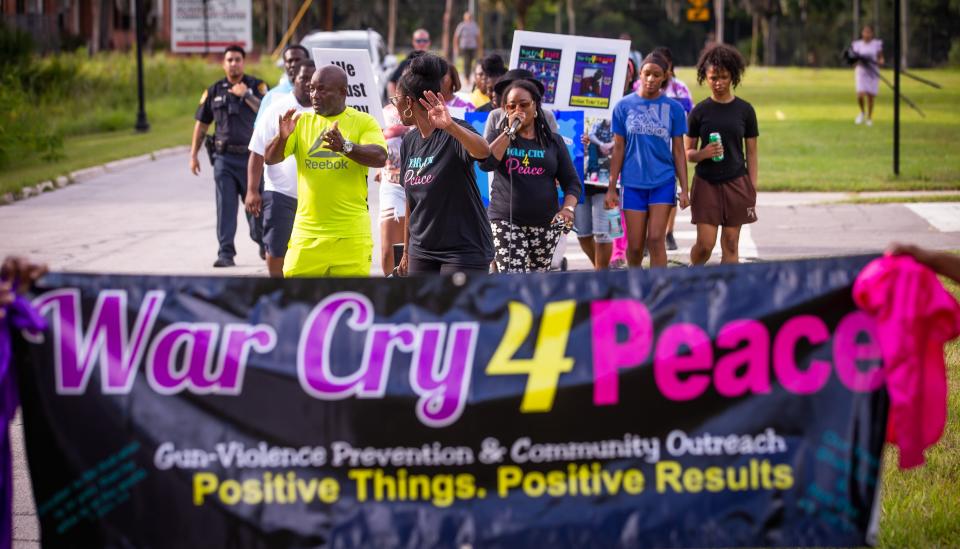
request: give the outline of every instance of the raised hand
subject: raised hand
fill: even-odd
[[[426,109],[428,120],[434,128],[445,129],[454,123],[448,111],[442,94],[437,94],[429,90],[424,93],[424,97],[419,100],[422,106]]]
[[[345,140],[340,131],[339,132],[338,121],[335,121],[323,134],[322,138],[327,148],[335,152],[342,152]]]
[[[291,108],[282,115],[279,119],[278,128],[279,126],[279,135],[281,139],[287,139],[293,132],[301,115],[296,113],[296,109]]]

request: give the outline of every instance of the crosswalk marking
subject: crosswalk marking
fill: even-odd
[[[675,230],[674,235],[679,249],[667,252],[668,259],[688,264],[690,260],[690,251],[696,240],[696,229]],[[588,270],[592,268],[592,264],[580,247],[576,234],[572,232],[567,237],[565,255],[568,261],[568,269],[573,270]],[[751,225],[743,225],[741,229],[739,249],[741,259],[755,259],[759,257],[757,245],[753,238]],[[681,213],[676,218],[676,227],[692,227],[690,215]],[[722,255],[718,236],[718,241],[713,250],[709,263],[718,263]]]
[[[923,218],[931,225],[941,232],[960,232],[960,203],[913,203],[904,205],[918,215]]]

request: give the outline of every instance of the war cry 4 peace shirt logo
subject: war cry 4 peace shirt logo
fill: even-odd
[[[348,167],[347,159],[342,157],[339,153],[325,149],[323,139],[325,132],[319,135],[310,148],[308,152],[308,157],[303,159],[304,166],[311,169],[344,169]],[[313,159],[322,159],[320,160],[311,160]]]

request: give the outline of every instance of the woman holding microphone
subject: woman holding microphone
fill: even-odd
[[[481,169],[494,172],[488,213],[493,234],[497,267],[500,273],[549,271],[554,252],[560,238],[573,226],[575,208],[581,191],[581,183],[562,137],[550,130],[541,106],[543,83],[517,78],[502,91],[502,108],[505,115],[498,134],[491,144],[491,156],[481,164]],[[558,206],[557,181],[565,194],[562,206]]]

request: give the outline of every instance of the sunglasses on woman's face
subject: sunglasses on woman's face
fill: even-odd
[[[516,109],[525,110],[531,107],[534,103],[528,101],[526,102],[508,103],[503,106],[504,110],[508,111],[512,111]]]

